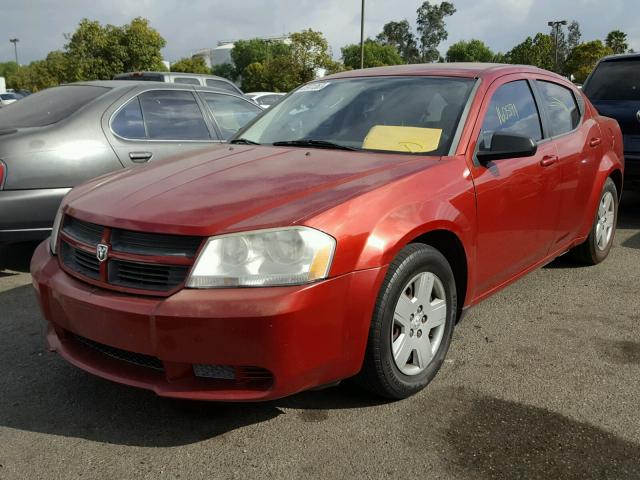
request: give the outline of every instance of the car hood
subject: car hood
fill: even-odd
[[[294,148],[260,147],[236,145],[221,147],[104,176],[74,189],[67,198],[68,213],[86,221],[128,229],[194,235],[211,235],[225,232],[294,224],[318,212],[329,208],[352,197],[435,164],[439,159],[396,154]]]

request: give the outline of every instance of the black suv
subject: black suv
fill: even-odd
[[[600,114],[616,119],[622,130],[624,141],[625,169],[625,186],[640,190],[640,54],[623,54],[605,57],[600,61],[583,86],[583,91],[597,109]]]

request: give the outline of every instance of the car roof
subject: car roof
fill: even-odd
[[[190,90],[194,89],[198,90],[215,92],[220,93],[224,93],[241,97],[243,96],[239,93],[215,87],[167,82],[153,81],[129,80],[95,80],[93,81],[84,81],[65,84],[63,85],[82,85],[104,87],[115,89],[128,89],[136,87],[143,87],[147,89],[150,87],[157,89],[171,89]]]
[[[451,63],[412,64],[383,67],[377,67],[359,70],[346,71],[324,77],[328,79],[358,77],[383,76],[447,76],[471,78],[493,78],[514,73],[541,73],[559,78],[565,78],[552,72],[528,65],[517,65],[493,63],[456,62]]]
[[[209,74],[195,73],[186,72],[158,71],[133,71],[131,72],[124,72],[116,75],[116,77],[122,76],[133,75],[143,75],[147,74],[160,75],[175,75],[197,77],[203,77],[213,79],[220,79],[232,83],[230,80],[224,77]]]
[[[610,55],[603,57],[599,62],[614,61],[632,59],[640,59],[640,52],[635,52],[631,53],[627,53]]]

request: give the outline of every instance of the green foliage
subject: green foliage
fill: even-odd
[[[371,39],[367,39],[364,44],[364,68],[403,64],[405,62],[393,45],[380,43]],[[346,46],[341,49],[343,62],[344,66],[351,69],[360,69],[360,58],[361,50],[359,44],[352,44]]]
[[[437,5],[433,5],[427,0],[417,9],[417,30],[419,35],[421,60],[425,62],[436,62],[441,58],[437,48],[441,42],[448,38],[448,34],[445,27],[445,18],[454,14],[457,10],[451,2],[444,1]]]
[[[530,65],[549,70],[553,70],[554,66],[554,41],[551,36],[539,32],[535,37],[528,37],[521,43],[512,48],[506,55],[509,63],[516,64]]]
[[[405,63],[418,63],[420,60],[420,53],[417,46],[417,42],[408,21],[405,19],[399,22],[391,21],[384,25],[383,30],[377,37],[376,40],[383,45],[389,45],[394,47],[400,55]]]
[[[460,41],[451,45],[447,51],[446,58],[447,62],[490,62],[494,60],[495,54],[484,42],[476,39],[473,39],[469,41]]]
[[[164,70],[160,50],[167,44],[157,31],[149,27],[148,20],[136,17],[130,24],[119,27],[111,25],[102,26],[98,21],[82,20],[78,28],[69,38],[69,43],[65,46],[67,62],[67,76],[70,81],[102,79],[111,79],[115,74],[129,71],[148,70]]]
[[[606,38],[605,42],[606,46],[612,50],[614,54],[619,54],[626,53],[629,48],[627,41],[627,34],[619,30],[614,30],[609,32]]]
[[[236,69],[233,64],[227,63],[216,65],[212,67],[212,73],[215,75],[226,78],[232,81],[236,81],[237,77]]]
[[[64,51],[51,51],[44,60],[40,60],[21,67],[6,78],[9,87],[36,91],[66,82],[102,79],[111,79],[115,74],[128,71],[151,70],[165,70],[160,50],[167,44],[157,31],[150,27],[147,19],[135,18],[128,24],[119,27],[111,25],[102,26],[99,22],[83,19],[74,33],[68,36]]]
[[[286,92],[298,86],[315,78],[318,70],[323,69],[332,72],[341,70],[342,66],[336,63],[331,57],[328,44],[322,33],[310,29],[291,34],[289,43],[256,39],[236,42],[231,53],[235,66],[235,75],[242,77],[242,89],[246,91],[253,91],[260,90]]]
[[[195,56],[190,58],[183,58],[173,63],[170,67],[170,71],[174,72],[191,73],[207,74],[211,74],[211,69],[207,66],[205,61],[203,57],[199,56]]]
[[[578,45],[573,49],[566,62],[567,70],[574,75],[576,82],[583,83],[600,59],[605,56],[613,53],[612,49],[599,40],[595,40]]]
[[[281,41],[271,41],[257,38],[249,40],[242,40],[235,42],[233,50],[231,52],[231,58],[235,67],[235,73],[236,77],[242,75],[246,68],[251,64],[264,62],[280,56],[290,54],[290,46]]]
[[[18,68],[18,64],[14,61],[10,61],[8,62],[4,62],[0,63],[0,76],[3,77],[7,78],[11,76],[17,72]]]

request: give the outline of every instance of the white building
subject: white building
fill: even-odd
[[[200,49],[193,53],[193,57],[197,56],[202,57],[209,68],[213,66],[219,65],[227,63],[232,64],[231,52],[234,47],[235,40],[228,41],[219,41],[217,47]],[[282,42],[286,44],[290,44],[290,40],[289,35],[282,35],[284,36],[264,37],[260,39],[275,42]]]

